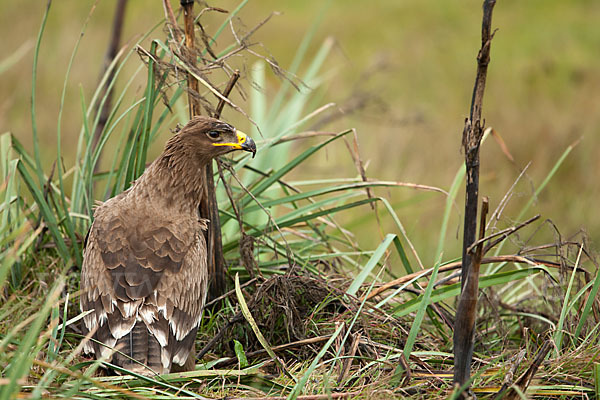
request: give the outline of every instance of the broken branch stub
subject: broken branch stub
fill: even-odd
[[[493,34],[491,29],[492,13],[496,0],[485,0],[483,4],[482,33],[482,43],[477,58],[477,71],[473,92],[469,118],[466,119],[462,137],[462,143],[465,156],[466,174],[466,191],[462,259],[461,292],[455,319],[454,340],[454,382],[460,386],[466,383],[470,376],[470,369],[473,347],[473,330],[475,325],[479,271],[483,248],[483,242],[475,248],[475,254],[467,250],[475,243],[476,238],[479,185],[479,168],[480,160],[479,149],[483,134],[482,105],[487,73],[487,69],[490,59],[490,50]],[[481,233],[479,237],[484,238],[485,220],[484,209],[482,211]],[[487,213],[487,200],[484,200],[485,213]]]

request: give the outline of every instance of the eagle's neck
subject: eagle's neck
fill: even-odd
[[[131,194],[139,200],[147,201],[159,208],[182,214],[197,216],[198,208],[204,192],[204,180],[205,168],[212,159],[204,158],[194,153],[190,149],[178,142],[170,140],[162,154],[153,162],[139,179],[133,185]]]

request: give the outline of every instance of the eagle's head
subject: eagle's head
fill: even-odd
[[[201,116],[196,116],[191,119],[181,130],[177,136],[180,143],[185,143],[186,147],[191,147],[196,154],[204,157],[202,158],[213,158],[230,152],[234,150],[244,150],[253,153],[253,157],[256,152],[256,146],[253,140],[244,133],[238,130],[231,125],[217,119]]]

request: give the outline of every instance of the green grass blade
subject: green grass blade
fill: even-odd
[[[332,2],[328,1],[324,5],[321,12],[318,13],[311,26],[307,31],[300,44],[288,69],[288,72],[292,74],[297,74],[300,65],[305,58],[310,44],[311,43],[316,32],[323,19],[326,14],[326,10]],[[285,80],[284,82],[274,99],[271,106],[270,113],[266,120],[273,121],[280,112],[283,106],[286,96],[293,87],[291,83]]]
[[[594,386],[596,398],[599,399],[600,397],[600,363],[596,362],[593,365]]]
[[[501,286],[512,281],[517,281],[544,270],[542,267],[537,266],[528,268],[498,273],[481,277],[479,283],[479,289],[498,285]],[[429,304],[438,302],[460,295],[460,283],[457,283],[433,290],[430,299]],[[394,315],[401,317],[418,310],[423,301],[423,294],[396,307],[392,310]]]
[[[314,358],[306,371],[293,388],[289,395],[288,394],[287,400],[295,400],[302,392],[308,381],[308,380],[317,367],[320,361],[326,353],[337,338],[341,332],[344,327],[344,324],[339,324],[339,325],[329,339]]]
[[[46,201],[42,192],[35,182],[23,163],[19,161],[17,167],[22,178],[40,209],[40,212],[50,231],[57,247],[58,251],[66,264],[71,257],[70,252],[65,244],[64,239],[59,229],[57,221],[54,214]]]
[[[244,351],[243,346],[240,342],[234,339],[234,351],[238,360],[238,361],[240,368],[244,368],[248,366],[249,364],[246,355]]]
[[[346,292],[354,297],[361,286],[366,280],[366,279],[371,273],[373,269],[381,260],[390,245],[397,237],[395,234],[387,234],[385,238],[382,243],[378,246],[374,253],[364,267],[356,277],[348,288]]]
[[[376,198],[372,198],[370,199],[365,199],[344,205],[323,210],[307,215],[283,221],[279,225],[278,223],[279,228],[288,227],[315,219],[322,216],[327,216],[332,215],[338,212],[363,205],[372,203],[379,200]],[[257,235],[261,233],[268,233],[278,229],[273,226],[266,226],[259,231],[250,233],[253,235]]]
[[[304,161],[313,154],[330,143],[352,132],[352,130],[347,130],[317,145],[315,145],[306,150],[266,179],[251,191],[255,197],[259,195],[278,181],[278,180]],[[242,205],[245,205],[252,201],[251,197],[246,195],[242,201]]]
[[[428,284],[422,297],[418,305],[417,313],[411,325],[411,328],[408,335],[403,352],[405,358],[408,360],[411,353],[423,320],[427,308],[431,302],[433,288],[437,279],[437,275],[441,262],[441,253],[437,262],[436,262]]]
[[[332,203],[342,203],[346,200],[353,197],[361,196],[363,194],[355,192],[353,193],[346,193],[339,196],[329,198],[313,203],[308,204],[291,210],[283,215],[279,217],[275,218],[276,223],[284,223],[290,220],[296,219],[299,216],[310,216],[314,210],[321,209],[325,206]]]
[[[361,181],[347,184],[332,186],[328,186],[321,188],[294,194],[279,197],[269,200],[262,201],[261,205],[266,208],[289,203],[297,202],[301,200],[311,199],[311,198],[333,193],[352,190],[359,190],[368,188],[387,187],[402,187],[396,182],[377,181],[371,182],[363,182]],[[260,209],[262,208],[257,205],[246,206],[244,210],[249,213]],[[298,186],[296,183],[292,186]]]
[[[447,228],[453,205],[454,205],[459,190],[463,182],[466,171],[466,167],[463,163],[457,172],[449,190],[446,200],[444,212],[438,242],[436,253],[438,255],[442,253],[444,248],[444,244],[446,237]]]
[[[155,100],[158,88],[155,87],[154,61],[151,56],[148,61],[148,71],[146,95],[146,99],[142,123],[141,134],[139,139],[138,152],[138,158],[136,161],[136,167],[135,178],[136,178],[142,175],[145,169],[146,165],[147,150],[149,143],[149,139],[151,128],[152,118],[154,107],[154,100]],[[151,44],[150,54],[156,54],[157,43],[154,40]]]
[[[13,398],[20,385],[19,381],[27,372],[37,352],[36,349],[42,345],[34,343],[38,340],[38,336],[45,322],[50,311],[61,292],[64,286],[64,282],[61,277],[50,293],[50,294],[44,302],[38,314],[20,343],[16,352],[16,356],[12,361],[10,366],[5,373],[9,380],[8,384],[2,387],[0,391],[0,398],[5,399]]]
[[[281,369],[283,371],[293,380],[294,380],[293,376],[287,372],[286,368],[280,360],[276,355],[267,341],[262,334],[248,307],[241,290],[239,279],[239,274],[236,274],[235,279],[235,288],[236,296],[238,300],[242,313],[262,346]]]
[[[574,333],[574,338],[579,338],[580,335],[590,313],[592,309],[594,303],[598,297],[598,293],[600,286],[600,271],[596,271],[596,276],[594,280],[593,286],[589,294],[583,309],[581,313],[580,319]]]
[[[559,357],[562,346],[563,335],[564,335],[563,329],[567,315],[570,310],[569,303],[570,305],[570,296],[573,286],[575,279],[576,274],[583,248],[583,246],[581,246],[567,287],[565,292],[563,304],[560,315],[559,320],[557,324],[556,330],[553,335],[553,339],[555,344],[555,351],[556,357]]]
[[[251,109],[250,112],[253,120],[259,126],[252,125],[250,134],[256,138],[260,137],[260,132],[258,128],[266,125],[267,120],[266,119],[267,101],[265,73],[265,63],[261,60],[254,62],[251,72],[252,80],[256,86],[250,92],[250,105]]]
[[[92,10],[86,19],[80,33],[77,38],[74,48],[71,54],[65,75],[59,104],[59,108],[57,120],[57,131],[56,135],[57,139],[56,152],[56,169],[58,180],[60,207],[62,207],[62,213],[64,217],[63,221],[66,232],[70,239],[72,244],[73,252],[77,264],[81,266],[82,258],[82,252],[76,236],[75,225],[69,214],[69,205],[66,200],[63,176],[64,175],[62,159],[62,119],[68,84],[72,66],[88,24],[95,7],[92,7]]]
[[[37,69],[40,47],[51,5],[51,1],[48,1],[46,7],[43,17],[41,26],[38,35],[35,46],[33,59],[31,93],[31,117],[33,141],[35,165],[36,166],[35,170],[39,186],[43,186],[44,182],[43,175],[43,171],[41,163],[41,156],[39,147],[39,143],[37,125],[36,96],[37,74]]]

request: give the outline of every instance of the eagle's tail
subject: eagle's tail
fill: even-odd
[[[103,358],[112,364],[135,373],[150,375],[193,370],[195,366],[194,344],[198,327],[194,327],[182,337],[178,338],[171,328],[168,320],[160,313],[152,313],[145,309],[138,310],[137,314],[127,318],[123,318],[123,313],[120,308],[110,313],[104,313],[104,323],[97,323],[103,319],[98,317],[93,313],[84,316],[83,332],[87,334],[90,329],[96,329],[92,340],[84,348],[85,352],[95,354],[96,358]],[[100,305],[96,305],[96,310],[103,310]],[[115,373],[120,374],[120,370],[112,369]]]
[[[165,368],[162,362],[161,355],[161,345],[154,335],[150,332],[143,321],[138,320],[130,332],[117,341],[115,348],[120,350],[113,355],[112,363],[130,371],[146,375],[150,375],[154,373],[168,373],[170,365]]]

